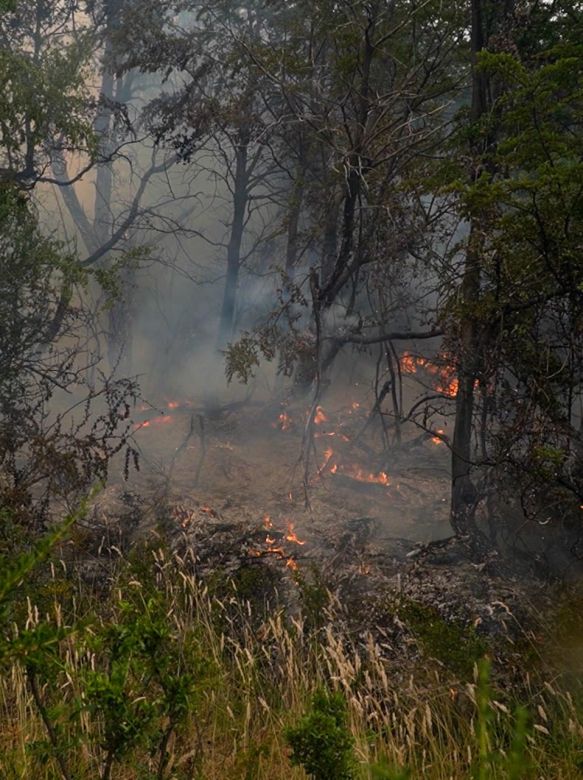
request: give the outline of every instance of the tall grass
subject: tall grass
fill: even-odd
[[[478,664],[470,680],[457,679],[427,657],[418,664],[388,660],[372,632],[355,638],[338,617],[339,606],[329,597],[316,625],[298,610],[290,617],[283,608],[266,610],[240,596],[234,584],[224,582],[212,591],[193,575],[191,564],[158,549],[133,562],[120,562],[105,589],[98,591],[67,574],[65,562],[52,563],[51,576],[41,587],[32,585],[10,606],[10,636],[41,625],[55,630],[57,639],[37,653],[13,653],[5,663],[0,684],[0,775],[1,779],[70,780],[120,779],[287,780],[306,777],[303,768],[291,766],[285,734],[309,709],[316,690],[337,691],[345,698],[358,778],[516,778],[579,779],[583,772],[583,727],[576,699],[558,680],[524,675],[519,691],[502,690],[491,682],[488,662]]]

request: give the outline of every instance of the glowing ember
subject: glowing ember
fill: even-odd
[[[408,374],[413,374],[417,372],[418,368],[422,368],[428,374],[436,378],[434,387],[436,391],[451,398],[455,398],[457,394],[459,384],[458,380],[454,375],[455,369],[447,364],[446,356],[439,355],[436,362],[421,356],[415,356],[405,351],[400,360],[400,367],[402,372]]]
[[[436,385],[436,390],[441,393],[449,397],[456,398],[459,386],[459,382],[457,378],[454,378],[449,381],[444,382],[442,377],[441,382]]]
[[[442,437],[445,433],[443,429],[439,429],[435,432],[440,435],[438,435],[431,438],[432,443],[436,445],[440,445],[444,443]]]
[[[367,471],[355,465],[342,465],[339,472],[340,473],[357,481],[372,484],[377,484],[385,486],[390,486],[390,477],[383,471],[376,473]]]
[[[356,410],[355,411],[359,409],[361,405],[360,403],[355,401],[351,405],[352,410]]]
[[[355,464],[339,464],[335,463],[330,467],[329,472],[334,475],[338,474],[360,482],[371,484],[376,484],[388,487],[391,484],[389,475],[383,471],[375,473],[362,468]]]
[[[218,513],[212,508],[208,506],[204,505],[199,508],[199,511],[212,517],[217,518],[218,518]]]
[[[171,423],[174,418],[169,415],[162,415],[145,421],[142,423],[134,423],[134,430],[138,430],[144,428],[149,428],[155,426]]]
[[[316,412],[314,418],[314,424],[319,425],[328,421],[328,418],[321,406],[316,406]]]
[[[170,401],[167,405],[168,409],[176,409],[180,407],[179,402],[175,401]]]
[[[262,519],[262,523],[264,528],[267,529],[273,528],[273,524],[269,515],[265,514]]]
[[[291,558],[289,558],[286,563],[286,565],[289,569],[293,571],[297,571],[299,567],[298,566],[297,562]]]
[[[324,452],[324,460],[322,464],[318,470],[318,474],[321,475],[323,471],[327,468],[330,462],[334,455],[334,452],[332,448],[327,448]]]
[[[272,427],[277,428],[282,431],[286,431],[290,430],[293,424],[292,418],[284,411],[279,414],[277,422],[272,424]]]
[[[288,522],[286,540],[302,546],[305,544],[305,541],[301,541],[297,536],[294,530],[294,525],[292,522]]]
[[[417,367],[416,358],[409,353],[405,352],[402,356],[400,362],[401,371],[404,373],[414,373],[417,371]]]

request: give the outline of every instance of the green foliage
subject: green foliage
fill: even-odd
[[[311,631],[319,629],[324,625],[326,616],[325,611],[330,602],[330,592],[322,576],[321,570],[314,563],[309,567],[305,567],[295,573],[294,577],[298,587],[307,630]]]
[[[12,551],[0,559],[0,664],[18,659],[25,659],[27,663],[36,664],[41,662],[48,647],[55,644],[62,637],[62,632],[42,622],[35,627],[22,629],[15,635],[11,635],[8,630],[10,614],[9,609],[18,589],[33,570],[37,566],[47,559],[51,552],[67,535],[75,523],[84,518],[88,510],[89,502],[97,491],[93,491],[87,499],[83,501],[78,509],[70,514],[52,530],[36,541],[29,551],[22,552],[14,559]],[[4,509],[2,514],[9,515],[8,510]]]
[[[408,780],[412,777],[411,773],[408,769],[396,767],[387,761],[381,761],[370,767],[372,780]]]
[[[256,339],[248,335],[243,335],[236,343],[227,345],[225,352],[225,371],[228,382],[232,381],[235,376],[239,381],[245,384],[253,377],[255,368],[259,366],[259,355],[260,351]]]
[[[27,3],[21,2],[4,11],[0,24],[13,32],[6,37],[14,45],[2,47],[0,54],[0,159],[14,176],[22,176],[25,181],[33,182],[47,164],[47,149],[53,147],[62,152],[68,150],[82,150],[92,157],[97,153],[97,143],[92,128],[91,105],[83,88],[90,48],[88,41],[80,34],[75,40],[65,45],[60,37],[54,41],[55,45],[37,49],[34,57],[30,49],[31,41],[13,33],[15,29],[27,29],[21,18],[33,12]]]
[[[210,684],[211,665],[207,662],[195,636],[188,632],[179,639],[169,623],[165,602],[160,594],[138,592],[134,594],[128,589],[129,598],[119,604],[118,611],[107,624],[94,625],[86,633],[87,648],[101,660],[96,669],[86,669],[81,680],[82,692],[77,706],[88,712],[103,732],[103,748],[109,761],[118,761],[140,744],[145,744],[165,764],[167,744],[170,734],[181,726],[194,709],[203,684]]]
[[[434,657],[455,673],[467,678],[471,676],[475,663],[484,656],[487,646],[483,639],[477,635],[473,627],[467,627],[456,621],[448,621],[443,618],[436,609],[427,606],[414,601],[403,601],[396,606],[401,619],[413,633],[423,649],[429,656]]]
[[[352,780],[355,776],[355,760],[353,752],[354,741],[348,728],[346,702],[341,694],[320,690],[314,694],[310,709],[297,725],[286,730],[285,736],[292,750],[291,759],[292,765],[301,765],[313,780]]]

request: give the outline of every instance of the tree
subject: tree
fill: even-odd
[[[458,534],[468,534],[478,546],[485,541],[472,518],[483,493],[472,484],[471,473],[481,464],[489,467],[488,475],[531,518],[577,528],[581,501],[581,444],[578,406],[581,390],[581,349],[580,328],[583,282],[580,253],[583,207],[582,138],[580,120],[582,85],[580,34],[583,16],[581,3],[530,4],[506,10],[506,22],[498,18],[497,37],[479,15],[484,9],[477,3],[474,10],[474,90],[471,132],[476,174],[460,191],[462,208],[471,225],[460,303],[455,308],[453,343],[459,357],[460,391],[458,395],[453,452],[452,524]],[[501,530],[492,518],[492,542]],[[478,432],[479,452],[472,445],[473,432]],[[494,502],[494,512],[500,514],[500,503]]]
[[[92,364],[86,349],[85,323],[88,315],[81,305],[81,292],[89,277],[72,253],[41,230],[32,194],[39,183],[53,180],[49,172],[51,155],[77,151],[91,162],[96,146],[91,124],[92,103],[83,92],[84,58],[77,41],[43,48],[44,25],[55,24],[54,5],[39,6],[35,29],[29,29],[23,3],[1,17],[0,32],[6,44],[0,55],[6,66],[0,107],[0,261],[2,280],[0,287],[0,461],[2,472],[0,499],[2,508],[29,528],[38,528],[50,518],[55,499],[74,502],[94,480],[105,478],[111,456],[126,445],[129,428],[129,403],[137,393],[132,383],[124,380],[115,382],[105,377],[97,388],[88,385],[88,370]],[[64,25],[71,9],[58,7]],[[32,33],[33,46],[23,45]]]

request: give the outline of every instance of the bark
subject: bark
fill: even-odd
[[[478,218],[474,218],[470,226],[465,266],[460,289],[460,302],[462,309],[460,325],[460,344],[458,376],[459,384],[456,399],[456,413],[452,444],[452,471],[451,524],[456,535],[470,538],[473,546],[480,546],[482,538],[476,527],[474,515],[478,497],[476,488],[472,479],[472,444],[475,384],[480,372],[481,361],[480,350],[480,323],[476,314],[480,298],[482,256],[484,247],[485,227]],[[514,8],[512,0],[502,3],[496,8],[485,0],[471,0],[472,22],[471,41],[472,63],[472,97],[470,114],[472,123],[478,123],[490,108],[490,88],[488,76],[477,68],[477,59],[480,53],[487,45],[489,35],[498,29],[502,29],[505,21]],[[484,171],[493,139],[483,138],[473,142],[470,150],[474,165],[471,175],[473,181],[477,181]]]
[[[299,227],[305,189],[305,171],[303,162],[300,162],[297,167],[294,185],[290,199],[288,210],[287,239],[286,246],[286,259],[285,268],[286,274],[291,281],[294,277],[299,255]]]
[[[227,260],[227,269],[219,329],[219,347],[224,347],[232,337],[234,324],[237,291],[241,261],[241,249],[249,197],[248,186],[248,162],[249,132],[245,129],[239,133],[236,150],[235,169],[233,188],[233,216],[228,247]]]

